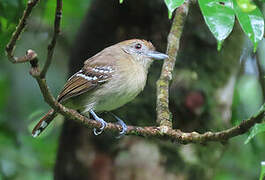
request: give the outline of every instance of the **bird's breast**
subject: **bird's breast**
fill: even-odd
[[[96,95],[97,96],[99,97],[94,109],[97,111],[110,111],[116,109],[129,102],[133,100],[143,89],[146,83],[146,80],[147,74],[143,67],[135,63],[132,63],[127,66],[117,66],[117,70],[113,75],[113,76],[109,82],[104,85],[104,87],[99,90]]]

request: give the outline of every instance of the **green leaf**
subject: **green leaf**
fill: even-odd
[[[248,36],[254,45],[254,52],[255,52],[259,41],[263,38],[264,32],[264,18],[260,10],[256,7],[254,10],[250,11],[244,11],[244,9],[240,8],[240,7],[236,1],[237,0],[233,0],[234,2],[234,8],[237,18],[238,19],[241,26],[246,35]]]
[[[242,11],[246,12],[250,12],[254,10],[255,8],[256,10],[256,5],[251,2],[253,1],[249,0],[236,0],[238,5],[241,9]]]
[[[233,9],[233,5],[232,0],[199,0],[199,5],[203,15],[205,21],[210,30],[218,41],[223,41],[231,32],[233,28],[235,20],[235,17]]]
[[[170,20],[172,18],[172,14],[175,9],[184,3],[184,0],[164,0],[165,3],[168,9],[168,14]]]
[[[263,180],[265,176],[265,161],[262,161],[261,164],[261,171],[259,180]]]
[[[122,4],[123,2],[123,0],[119,0],[119,3]]]
[[[246,144],[250,142],[249,141],[253,138],[258,134],[264,132],[265,132],[265,123],[261,123],[263,124],[255,124],[255,125],[251,130],[250,134],[244,143]]]

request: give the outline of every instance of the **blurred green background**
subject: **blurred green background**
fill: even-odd
[[[4,49],[26,5],[26,0],[1,0],[0,3],[0,180],[8,179],[29,180],[48,180],[53,178],[53,168],[56,158],[56,152],[58,144],[58,138],[62,121],[62,117],[57,117],[57,119],[39,139],[33,139],[30,133],[32,128],[38,120],[49,108],[44,102],[37,84],[28,73],[29,69],[29,64],[24,64],[14,65],[9,62],[5,55]],[[229,148],[220,156],[219,162],[212,162],[213,166],[216,164],[217,173],[213,176],[215,180],[232,179],[237,179],[237,174],[242,174],[248,179],[254,179],[259,177],[260,169],[260,162],[265,159],[265,134],[260,134],[248,144],[244,144],[248,134],[231,139],[229,144]],[[62,32],[55,50],[54,59],[53,63],[47,75],[47,81],[52,92],[56,97],[67,78],[68,69],[67,68],[70,49],[76,34],[89,5],[89,0],[77,0],[75,1],[64,1],[63,9]],[[237,80],[233,101],[232,121],[235,125],[239,121],[252,115],[258,110],[264,101],[263,82],[260,82],[257,63],[255,57],[252,53],[249,40],[246,39],[245,48],[242,55],[242,61],[244,61],[241,71],[240,76]],[[16,55],[24,55],[26,50],[30,48],[37,51],[41,64],[46,56],[47,50],[46,48],[51,38],[55,5],[54,1],[48,0],[46,1],[41,1],[37,7],[33,12],[26,30],[18,42],[16,50]],[[260,67],[265,71],[265,42],[264,40],[259,45],[258,52]],[[202,169],[207,167],[202,159],[198,161],[190,158],[188,165],[200,164]],[[206,146],[201,148],[201,153],[210,153]]]
[[[52,125],[44,135],[38,139],[32,138],[31,133],[32,128],[37,122],[40,116],[44,114],[49,108],[44,102],[37,84],[29,74],[29,64],[22,64],[12,65],[7,59],[5,55],[4,49],[25,7],[27,1],[23,0],[1,0],[0,5],[0,100],[0,179],[6,179],[33,180],[38,179],[42,180],[52,179],[53,167],[55,162],[59,131],[59,129],[52,132],[48,131],[58,124],[62,124],[59,116],[57,121]],[[62,24],[62,32],[55,49],[54,60],[47,76],[48,83],[53,94],[57,96],[63,85],[66,80],[68,71],[67,68],[70,45],[73,40],[84,15],[89,5],[89,1],[85,0],[79,0],[77,1],[64,1],[64,10]],[[41,1],[34,10],[30,18],[30,22],[17,44],[16,55],[24,55],[27,49],[35,49],[40,59],[41,64],[46,57],[47,50],[46,48],[51,39],[53,31],[53,23],[56,3],[50,0],[48,1]],[[49,133],[49,139],[45,136]]]

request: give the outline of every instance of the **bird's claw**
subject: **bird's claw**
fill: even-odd
[[[101,134],[106,126],[107,124],[103,119],[98,117],[95,112],[91,109],[90,112],[92,116],[93,116],[95,120],[101,123],[101,127],[100,127],[98,132],[96,128],[93,129],[94,134],[97,135]]]
[[[96,128],[93,129],[94,134],[97,135],[101,134],[106,126],[108,124],[101,118],[99,118],[93,110],[90,110],[91,115],[93,116],[95,120],[101,123],[101,127],[100,127],[98,132]],[[121,124],[122,130],[120,132],[118,137],[116,138],[120,138],[126,134],[128,128],[126,124],[118,117],[112,113],[110,114],[119,122],[117,122],[120,126]]]
[[[96,136],[102,133],[107,124],[102,118],[100,118],[95,120],[101,123],[101,127],[100,127],[98,132],[96,127],[95,129],[94,127],[93,131],[95,136],[96,134]]]
[[[119,133],[119,134],[120,135],[115,138],[120,138],[124,136],[126,133],[128,129],[127,125],[118,117],[114,114],[112,113],[111,113],[114,118],[119,122],[117,122],[120,126],[121,124],[122,129]]]
[[[118,124],[120,124],[122,128],[122,131],[119,132],[120,135],[116,138],[119,138],[125,135],[128,129],[127,125],[120,119],[118,119]]]

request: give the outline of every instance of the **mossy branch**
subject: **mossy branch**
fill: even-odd
[[[162,127],[164,128],[163,132],[166,132],[167,130],[172,128],[172,122],[170,118],[169,103],[169,84],[172,78],[172,73],[174,68],[177,55],[178,54],[180,41],[183,29],[188,12],[189,8],[189,1],[188,1],[183,4],[175,11],[175,15],[171,26],[171,29],[168,36],[167,51],[169,58],[165,59],[164,62],[159,80],[157,82],[157,123],[159,123],[161,128]]]

